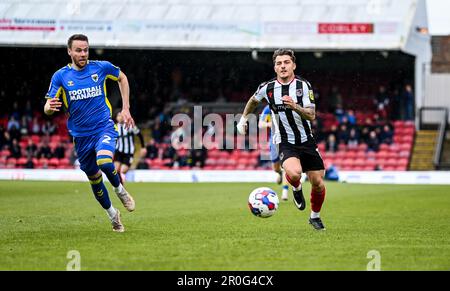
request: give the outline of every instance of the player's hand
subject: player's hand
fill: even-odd
[[[247,128],[247,121],[248,119],[243,116],[242,116],[240,120],[237,125],[237,130],[239,134],[244,135],[246,134]]]
[[[126,130],[127,129],[129,129],[134,128],[135,124],[134,120],[133,119],[129,110],[130,109],[122,109],[121,114],[122,115]]]
[[[44,110],[48,115],[49,113],[51,114],[55,112],[60,111],[61,105],[62,107],[62,102],[60,102],[58,98],[54,98],[50,99],[47,99],[44,109]]]
[[[290,96],[286,95],[284,95],[281,99],[285,105],[289,108],[293,110],[295,110],[295,109],[297,105]]]

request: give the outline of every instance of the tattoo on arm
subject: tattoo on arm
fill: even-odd
[[[311,121],[315,119],[315,109],[311,107],[305,107],[307,108],[301,107],[301,106],[297,104],[295,110],[301,117],[307,120],[309,120]]]
[[[244,117],[248,117],[246,116],[254,111],[259,102],[252,96],[247,103],[244,110],[243,115]]]

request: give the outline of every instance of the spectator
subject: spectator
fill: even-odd
[[[386,117],[386,108],[389,104],[390,103],[390,99],[385,87],[386,86],[381,85],[380,87],[379,85],[379,90],[376,96],[374,101],[376,105],[376,107],[378,111],[382,116]]]
[[[204,167],[207,154],[206,148],[203,147],[202,149],[192,149],[190,152],[191,158],[192,160],[191,167],[198,167],[202,168]]]
[[[349,136],[347,144],[348,148],[357,148],[359,143],[359,137],[356,129],[354,128],[352,128],[349,133]]]
[[[31,133],[37,135],[41,133],[41,127],[38,121],[38,118],[37,117],[33,117],[31,127]]]
[[[12,115],[7,124],[7,129],[9,132],[14,131],[14,130],[19,131],[20,127],[20,125],[16,118],[13,116]]]
[[[12,110],[10,116],[10,117],[15,119],[16,121],[21,119],[21,114],[19,108],[19,103],[16,101],[14,101]]]
[[[61,159],[65,157],[65,148],[63,142],[60,141],[53,151],[53,157],[55,157],[59,159]]]
[[[37,153],[37,147],[33,142],[31,138],[29,138],[27,144],[25,151],[26,151],[27,156],[34,157],[36,157]]]
[[[43,142],[42,142],[37,155],[39,159],[40,158],[46,158],[48,159],[52,158],[52,152],[47,140],[44,139]]]
[[[346,114],[347,119],[350,126],[355,126],[357,122],[356,117],[354,111],[355,110],[349,109]]]
[[[157,118],[151,129],[151,134],[152,140],[153,138],[156,143],[161,143],[163,138],[161,130],[161,125],[159,119]]]
[[[342,121],[343,116],[344,118],[344,112],[345,114],[343,107],[341,103],[338,103],[336,106],[334,113],[334,114],[336,117],[339,123],[343,122]]]
[[[56,125],[51,122],[50,120],[46,120],[44,124],[43,123],[42,128],[41,130],[44,135],[53,135],[56,131]]]
[[[367,151],[372,151],[376,152],[379,150],[379,146],[380,144],[377,136],[375,131],[371,131],[369,135],[369,138],[367,143],[368,147]]]
[[[414,118],[414,97],[412,89],[412,85],[408,84],[406,85],[405,86],[404,91],[402,95],[402,108],[404,108],[405,109],[404,120],[413,120]]]
[[[387,124],[383,126],[383,129],[381,133],[380,134],[380,142],[383,143],[387,144],[389,145],[393,143],[393,132],[389,125],[387,125]]]
[[[362,127],[360,138],[360,142],[367,144],[368,144],[369,139],[370,135],[370,131],[371,131],[369,127],[367,126],[363,126],[365,127]]]
[[[329,135],[326,142],[326,152],[337,152],[338,150],[338,143],[334,134],[329,134]]]
[[[35,167],[32,156],[31,155],[27,155],[27,160],[24,166],[27,169],[33,169]]]
[[[147,153],[146,158],[153,159],[151,160],[158,158],[158,148],[156,146],[155,140],[152,138],[151,138],[147,146],[146,145]]]
[[[20,158],[22,156],[21,149],[21,148],[17,140],[18,139],[13,139],[11,144],[10,147],[10,157],[16,158]]]
[[[345,124],[341,124],[339,127],[338,136],[337,134],[337,139],[338,143],[342,143],[347,144],[349,138],[349,134],[347,126]]]
[[[166,148],[166,149],[163,153],[163,159],[169,159],[173,160],[176,154],[176,152],[175,148],[171,145],[170,146]]]
[[[19,129],[21,136],[27,136],[29,133],[29,128],[28,121],[26,116],[22,116],[22,118],[20,124],[20,129]]]

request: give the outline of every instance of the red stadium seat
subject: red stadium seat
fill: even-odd
[[[51,158],[49,161],[49,167],[55,168],[59,166],[59,159],[55,158]]]
[[[344,157],[348,159],[355,159],[357,155],[358,154],[354,151],[348,151],[346,152]]]
[[[18,159],[17,158],[16,165],[18,167],[24,167],[27,162],[27,159],[23,157],[22,157]]]
[[[36,145],[40,142],[41,139],[39,135],[32,135],[31,138],[33,142],[33,144],[37,144]]]
[[[57,143],[59,143],[61,140],[61,136],[59,135],[52,135],[50,139],[50,142]]]
[[[17,159],[15,158],[8,158],[6,161],[6,167],[12,169],[10,168],[15,168],[17,163]]]
[[[406,151],[410,152],[412,148],[412,144],[408,143],[402,143],[404,144],[400,144],[400,150],[402,151]]]

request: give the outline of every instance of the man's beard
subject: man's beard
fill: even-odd
[[[84,60],[84,64],[82,65],[79,63],[82,61],[75,61],[76,66],[80,68],[84,68],[86,66],[87,62],[87,60]]]

